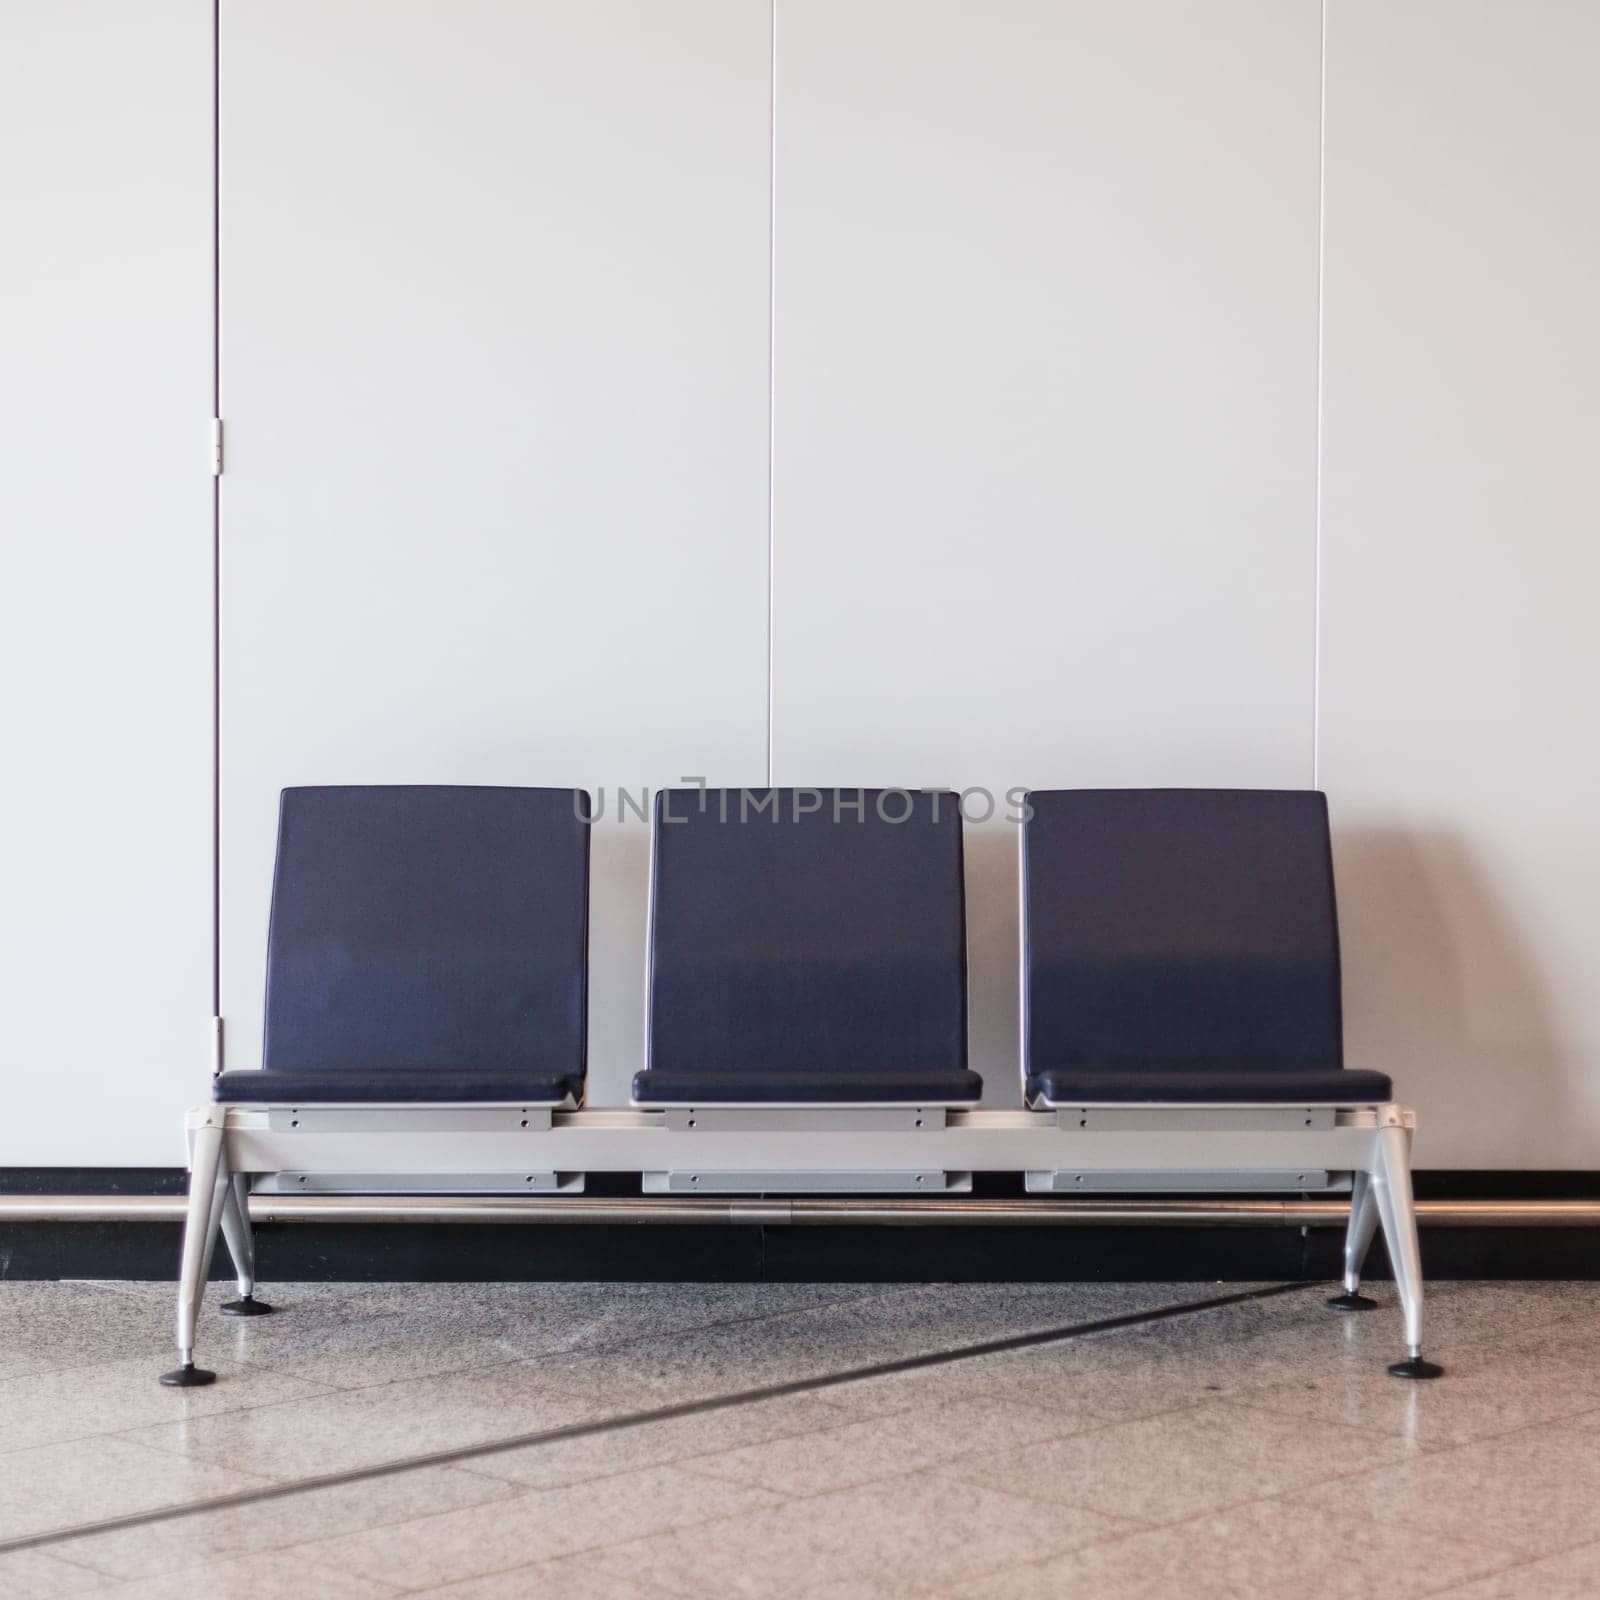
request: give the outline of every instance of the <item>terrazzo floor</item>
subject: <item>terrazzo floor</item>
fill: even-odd
[[[225,1286],[212,1285],[197,1358],[220,1373],[213,1387],[173,1392],[154,1380],[170,1364],[171,1284],[0,1282],[0,1596],[358,1600],[404,1594],[460,1600],[715,1597],[1055,1597],[1451,1596],[1455,1600],[1590,1600],[1600,1593],[1600,1283],[1440,1283],[1430,1287],[1428,1352],[1449,1369],[1443,1382],[1407,1385],[1384,1374],[1400,1339],[1391,1289],[1377,1284],[1380,1312],[1342,1317],[1322,1309],[1327,1286],[1157,1285],[269,1285],[278,1315],[240,1322],[215,1315]]]

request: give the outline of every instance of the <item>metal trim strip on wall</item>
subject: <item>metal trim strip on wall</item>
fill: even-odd
[[[740,1198],[625,1196],[605,1198],[522,1195],[486,1197],[306,1195],[255,1195],[250,1198],[253,1222],[703,1225],[756,1224],[779,1226],[873,1225],[888,1226],[1344,1226],[1349,1210],[1343,1199],[1203,1198],[1176,1200],[1106,1200],[965,1197],[869,1198]],[[182,1222],[188,1204],[182,1195],[0,1195],[0,1222]],[[1600,1227],[1600,1200],[1421,1200],[1415,1203],[1419,1225],[1452,1227]]]

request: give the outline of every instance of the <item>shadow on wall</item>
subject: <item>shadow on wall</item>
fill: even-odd
[[[1019,1000],[1018,873],[1019,828],[1000,817],[964,828],[969,1004],[969,1066],[984,1077],[983,1106],[1009,1109],[1021,1105]]]
[[[587,1104],[599,1107],[627,1107],[634,1073],[644,1064],[644,1003],[650,840],[649,826],[631,815],[619,826],[610,814],[591,830]]]
[[[1586,1103],[1576,1052],[1563,1048],[1530,940],[1524,939],[1510,912],[1497,898],[1490,878],[1459,838],[1444,830],[1336,829],[1334,848],[1342,942],[1346,1062],[1393,1073],[1398,1098],[1418,1111],[1417,1164],[1437,1168],[1540,1167],[1556,1163],[1595,1166],[1596,1133],[1577,1109]]]

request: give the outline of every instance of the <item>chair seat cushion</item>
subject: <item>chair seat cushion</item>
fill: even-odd
[[[213,1079],[213,1096],[216,1101],[260,1103],[408,1103],[451,1102],[557,1104],[581,1098],[584,1074],[515,1069],[350,1068],[330,1069],[286,1068],[226,1071]]]
[[[659,1069],[638,1072],[633,1079],[633,1100],[638,1104],[671,1103],[853,1104],[882,1103],[973,1104],[981,1097],[982,1078],[970,1070],[933,1068],[928,1070],[859,1068],[846,1071]]]
[[[1054,1070],[1028,1075],[1026,1088],[1027,1098],[1057,1104],[1121,1102],[1305,1103],[1376,1104],[1392,1100],[1392,1080],[1381,1072],[1358,1069],[1199,1069],[1140,1071],[1122,1068]]]

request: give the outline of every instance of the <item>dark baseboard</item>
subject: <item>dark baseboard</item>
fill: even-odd
[[[179,1167],[0,1167],[0,1195],[169,1195],[186,1193],[187,1171]]]
[[[1341,1243],[1337,1229],[1241,1228],[834,1227],[602,1225],[270,1225],[257,1229],[261,1281],[460,1281],[1321,1281],[1337,1276]],[[0,1279],[173,1279],[176,1273],[181,1229],[172,1222],[0,1222]],[[1580,1227],[1428,1227],[1422,1233],[1425,1272],[1435,1278],[1600,1278],[1600,1231]],[[1418,1197],[1440,1199],[1600,1199],[1600,1172],[1430,1172],[1416,1174]],[[177,1168],[0,1168],[0,1194],[182,1194],[185,1175]],[[1371,1278],[1388,1276],[1380,1243],[1368,1264]],[[595,1192],[628,1192],[627,1181],[594,1182]],[[1016,1184],[997,1179],[985,1186],[992,1192],[1012,1192]]]

